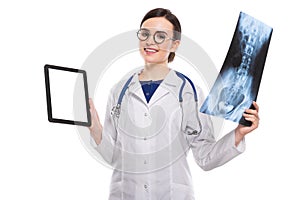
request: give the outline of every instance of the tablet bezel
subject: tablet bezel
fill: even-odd
[[[44,66],[45,82],[46,89],[47,105],[48,121],[50,122],[66,124],[74,125],[87,126],[87,127],[91,126],[91,119],[89,101],[88,87],[87,80],[87,75],[85,70],[71,68],[53,65],[47,64]],[[50,86],[49,69],[59,70],[71,72],[79,73],[83,74],[85,97],[87,116],[87,122],[81,121],[71,120],[67,119],[55,118],[52,116],[52,112],[51,93]]]

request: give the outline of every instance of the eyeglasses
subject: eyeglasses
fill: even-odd
[[[172,38],[169,38],[166,32],[162,31],[156,31],[153,35],[153,39],[156,44],[162,44],[166,39],[170,39],[174,41],[176,39]],[[140,41],[146,41],[151,35],[150,30],[146,29],[141,29],[137,32],[137,36]]]

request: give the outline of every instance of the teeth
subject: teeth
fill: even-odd
[[[158,51],[153,49],[146,49],[148,48],[144,49],[149,52],[153,52],[153,53]]]

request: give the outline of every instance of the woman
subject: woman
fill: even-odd
[[[90,133],[96,144],[96,149],[108,163],[114,167],[111,185],[110,200],[145,199],[176,199],[180,200],[187,199],[194,199],[192,181],[190,171],[186,160],[187,152],[191,149],[198,165],[205,170],[210,170],[224,164],[244,151],[244,139],[245,135],[257,128],[259,120],[257,103],[253,102],[255,109],[247,109],[244,115],[245,119],[252,122],[252,126],[248,127],[240,125],[235,129],[216,142],[213,136],[213,127],[209,117],[199,112],[199,108],[204,100],[200,89],[194,87],[186,76],[169,68],[168,63],[174,59],[176,50],[180,44],[180,38],[181,28],[178,19],[167,9],[158,8],[148,12],[141,22],[140,29],[137,33],[140,53],[145,62],[145,66],[132,75],[123,79],[112,88],[108,101],[104,127],[101,124],[92,100],[90,100],[92,123]]]

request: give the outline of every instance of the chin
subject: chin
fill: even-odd
[[[151,57],[146,57],[148,56],[144,57],[144,59],[145,63],[152,64],[159,64],[168,63],[167,60],[168,59],[159,59]]]
[[[149,61],[145,60],[145,64],[148,65],[146,64],[151,65],[164,65],[168,63],[167,61]]]

